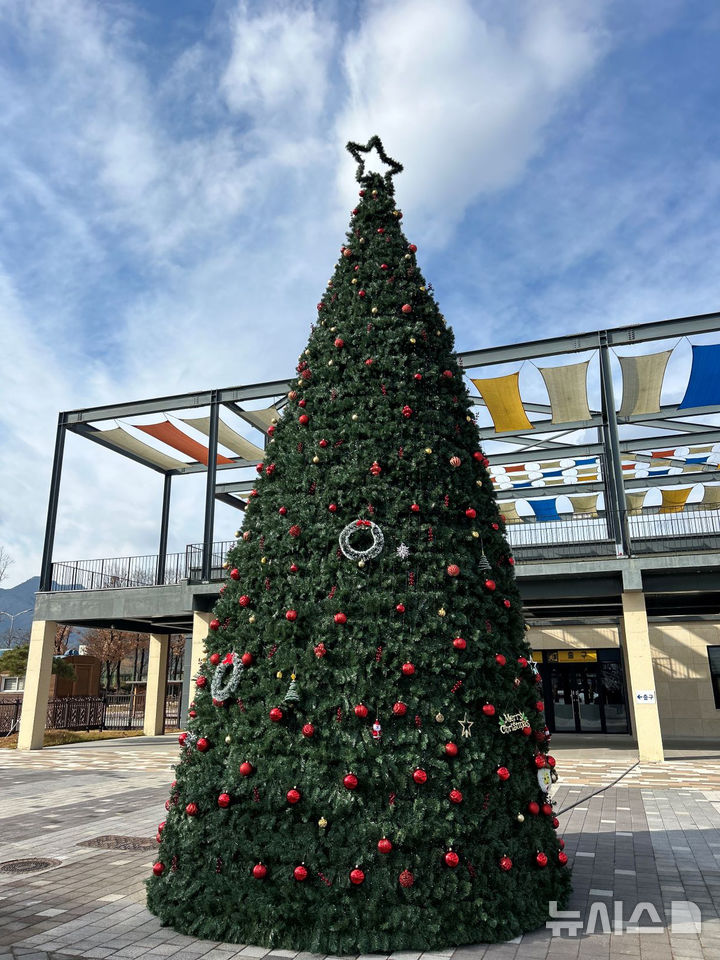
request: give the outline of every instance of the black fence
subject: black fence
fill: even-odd
[[[142,729],[144,721],[145,696],[136,694],[111,694],[106,696],[54,698],[48,701],[46,729],[84,730],[123,730]],[[18,732],[22,708],[22,698],[0,698],[0,737]],[[165,701],[164,724],[166,729],[176,728],[179,722],[179,696],[168,696]]]
[[[164,577],[158,578],[158,555],[152,555],[123,558],[111,558],[54,563],[52,570],[52,591],[92,590],[136,587],[158,585],[159,579],[161,585],[174,584],[188,580],[187,570],[186,553],[175,553],[166,555]]]

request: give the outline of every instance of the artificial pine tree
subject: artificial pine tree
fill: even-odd
[[[416,247],[403,236],[391,178],[403,168],[387,158],[377,137],[365,146],[347,145],[359,163],[360,200],[297,369],[298,377],[271,435],[212,621],[188,733],[181,735],[182,748],[148,895],[149,908],[174,929],[204,938],[336,954],[421,950],[512,938],[545,922],[550,900],[565,903],[571,882],[547,788],[552,766],[537,675],[527,644],[514,568],[451,333],[416,263]],[[365,172],[363,154],[375,147],[391,168],[385,176]]]

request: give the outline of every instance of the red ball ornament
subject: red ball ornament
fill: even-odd
[[[245,595],[241,595],[238,600],[239,605],[242,607],[247,607],[250,602],[249,596]]]
[[[392,851],[393,847],[391,841],[384,837],[378,841],[377,848],[380,853],[386,854]]]
[[[293,875],[295,880],[299,882],[305,881],[308,875],[308,872],[304,865],[299,865],[294,868]]]
[[[537,701],[535,707],[536,705],[536,710],[541,713],[544,711],[544,702],[542,701]]]
[[[556,765],[556,759],[551,755],[547,755],[546,760],[547,763],[549,767],[554,768]]]
[[[534,816],[536,816],[539,814],[540,808],[539,804],[535,801],[530,801],[527,808],[529,813]]]
[[[403,676],[410,676],[414,675],[415,671],[415,665],[409,662],[407,662],[402,665],[401,669]]]
[[[285,618],[291,622],[295,621],[297,618],[297,611],[292,609],[285,612]]]
[[[450,868],[456,868],[459,863],[459,858],[458,854],[453,851],[448,851],[444,856],[444,863]]]
[[[178,737],[178,743],[181,745],[185,745],[188,736],[188,732],[181,732]]]
[[[267,869],[263,863],[257,863],[252,870],[253,877],[256,879],[264,879],[267,874]]]
[[[298,406],[302,408],[306,406],[307,401],[303,398],[298,401]]]
[[[362,290],[358,291],[358,296],[361,298],[365,298],[366,296],[366,292],[364,289],[360,289]]]
[[[354,707],[354,712],[356,716],[362,719],[366,718],[368,714],[368,708],[364,704],[360,703]]]
[[[449,798],[451,802],[455,804],[459,804],[463,802],[463,797],[462,792],[454,788],[449,793]]]
[[[355,885],[359,885],[363,883],[365,879],[365,875],[363,871],[358,868],[354,868],[350,873],[350,877],[351,883]]]
[[[401,887],[405,888],[409,888],[413,886],[414,882],[414,875],[408,870],[403,870],[398,877],[398,881]]]
[[[562,838],[558,838],[558,844],[561,850],[564,849],[565,843],[563,839]]]
[[[381,235],[385,233],[385,228],[381,227],[379,228],[377,228],[377,233]]]
[[[159,862],[154,863],[152,868],[154,876],[161,876],[165,869],[164,863],[157,861]]]
[[[543,769],[546,765],[545,758],[542,754],[537,754],[534,759],[535,766],[539,769]]]
[[[418,382],[422,381],[423,378],[421,372],[420,374],[419,372],[414,374],[414,379]]]
[[[216,631],[218,630],[220,626],[220,622],[217,618],[213,618],[210,622],[209,625],[209,629]]]
[[[520,667],[524,668],[528,666],[528,662],[526,658],[521,656],[522,657],[519,657],[517,661],[520,666]]]
[[[196,743],[196,747],[199,752],[206,752],[209,748],[209,741],[204,737],[200,737]]]
[[[494,580],[490,579],[486,579],[484,584],[486,589],[492,592],[496,590],[496,584]]]
[[[458,746],[453,742],[448,742],[445,746],[445,752],[447,756],[453,757],[457,756],[458,752]]]
[[[294,788],[287,791],[286,797],[289,804],[294,805],[300,801],[301,797],[301,792]]]
[[[510,777],[510,772],[505,766],[501,766],[496,770],[498,778],[502,781],[507,781]]]
[[[250,666],[254,662],[254,658],[252,653],[246,651],[241,658],[242,665],[246,667]]]
[[[190,718],[194,718],[198,715],[197,714],[196,710],[193,709],[188,711],[188,715]]]
[[[496,711],[494,705],[490,704],[491,703],[486,703],[482,708],[483,714],[487,716],[494,716]]]
[[[186,805],[185,811],[188,816],[196,816],[198,812],[198,808],[196,803],[191,802]]]
[[[230,572],[230,577],[235,581],[239,580],[240,576],[239,572],[237,568],[233,568]]]
[[[302,425],[307,425],[309,422],[309,417],[307,414],[303,414],[298,418],[298,422]]]
[[[460,637],[456,637],[453,641],[453,645],[455,649],[460,650],[465,650],[467,646],[467,643],[465,639]]]
[[[415,253],[417,251],[417,247],[416,245],[411,243],[410,245],[409,243],[408,249],[411,253]]]
[[[337,506],[335,503],[331,503],[328,507],[329,511],[333,513],[337,512]]]
[[[495,660],[498,665],[503,666],[506,664],[506,659],[504,655],[500,654],[496,654],[495,656]]]
[[[323,438],[323,439],[320,440],[318,445],[322,448],[327,448],[328,444],[327,440]]]
[[[559,821],[557,817],[553,817],[551,822],[553,826],[556,830],[559,826]]]
[[[222,808],[226,808],[230,806],[231,800],[231,796],[227,793],[221,793],[218,797],[218,806]]]
[[[210,657],[210,662],[213,666],[217,666],[219,664],[220,660],[221,659],[219,654],[217,653],[213,653]]]
[[[161,834],[165,827],[167,821],[163,821],[158,824],[158,829],[157,827],[158,834]],[[174,783],[173,786],[175,785]]]
[[[334,622],[339,625],[346,624],[347,620],[346,614],[342,612],[339,612],[334,615]]]
[[[299,568],[295,563],[292,563],[289,568],[290,572],[294,573],[298,572]]]
[[[543,852],[538,852],[535,859],[538,866],[543,868],[547,865],[548,861],[547,855]]]
[[[285,506],[281,506],[278,510],[279,515],[284,516],[287,514],[287,509]]]
[[[420,511],[420,507],[417,503],[413,503],[410,508],[412,512],[416,513]]]
[[[403,702],[399,701],[394,703],[392,710],[393,714],[397,716],[404,716],[407,712],[407,705]]]
[[[299,537],[301,533],[301,529],[299,525],[292,525],[289,529],[288,533],[291,537],[295,538]]]
[[[385,270],[389,269],[388,268],[388,265],[384,263],[383,262],[380,266],[380,269]]]
[[[510,609],[511,605],[511,601],[507,598],[503,600],[503,605],[508,609]]]
[[[207,678],[201,675],[196,678],[196,686],[202,689],[206,686],[207,682]]]
[[[419,768],[414,771],[412,776],[415,783],[421,785],[427,782],[428,777],[427,772]]]
[[[553,807],[547,802],[542,804],[542,810],[543,814],[547,816],[551,816],[553,812]]]
[[[411,313],[412,311],[412,306],[408,304],[404,304],[401,309],[402,312],[407,315]]]
[[[455,577],[459,576],[460,572],[460,567],[456,564],[450,564],[447,568],[447,574],[451,577]]]
[[[568,856],[562,850],[558,852],[557,858],[560,865],[566,865],[568,861]]]
[[[271,721],[276,722],[280,722],[283,718],[283,711],[278,707],[273,707],[269,712],[269,716]]]
[[[352,791],[356,789],[358,785],[358,778],[353,774],[351,773],[346,775],[343,779],[343,784],[345,788]]]
[[[473,508],[470,508],[466,509],[465,514],[468,519],[475,519],[477,515],[477,511]]]
[[[502,856],[499,861],[499,865],[500,869],[506,872],[510,871],[513,865],[512,860],[507,856]]]
[[[342,253],[345,258],[348,258],[352,256],[352,252],[351,248],[346,247],[342,249]],[[352,212],[355,213],[355,211]]]
[[[245,777],[250,776],[254,771],[254,767],[249,761],[245,761],[239,765],[239,770],[240,774]]]
[[[338,349],[342,349],[344,346],[344,341],[340,338],[339,337],[334,340],[334,346]]]
[[[315,731],[314,725],[310,723],[305,723],[302,728],[302,733],[306,738],[310,738],[314,735]]]
[[[396,611],[401,614],[403,614],[404,613],[406,609],[404,604],[399,602],[396,606]]]

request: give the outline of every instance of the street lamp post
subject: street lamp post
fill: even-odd
[[[32,612],[33,608],[28,608],[25,610],[14,613],[10,613],[6,611],[0,611],[0,616],[6,616],[10,621],[10,629],[7,635],[7,641],[8,647],[11,647],[14,636],[14,625],[15,619],[29,612]]]

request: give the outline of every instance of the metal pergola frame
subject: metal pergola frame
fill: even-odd
[[[514,362],[590,351],[599,353],[601,411],[591,411],[590,419],[573,423],[552,423],[550,419],[533,421],[532,430],[497,432],[491,427],[479,430],[482,439],[514,444],[518,450],[492,455],[494,464],[521,463],[537,453],[554,457],[600,456],[605,466],[602,481],[534,488],[541,497],[548,492],[558,495],[581,491],[604,491],[608,524],[620,555],[631,553],[624,489],[700,482],[711,477],[720,480],[718,471],[699,471],[686,475],[655,476],[642,479],[624,478],[621,454],[653,445],[720,442],[720,427],[710,423],[685,422],[686,419],[720,414],[720,405],[681,409],[676,405],[664,405],[658,413],[619,418],[616,409],[609,351],[614,347],[716,332],[720,332],[720,312],[701,315],[457,353],[465,371]],[[66,433],[71,431],[164,475],[158,558],[157,583],[164,582],[172,477],[205,472],[202,580],[210,581],[214,524],[215,499],[243,509],[245,505],[233,495],[251,491],[252,480],[217,483],[217,471],[252,467],[254,463],[237,456],[231,463],[217,463],[219,411],[222,406],[242,418],[244,403],[266,399],[281,408],[293,381],[287,379],[249,385],[200,391],[63,412],[58,417],[39,591],[51,590],[52,561]],[[166,470],[137,454],[109,443],[93,423],[198,408],[209,408],[208,464],[190,463],[184,468]],[[619,427],[630,425],[660,432],[644,438],[620,439]],[[597,431],[598,442],[572,444],[567,435],[590,429]],[[523,401],[525,410],[551,416],[550,405]],[[499,491],[499,500],[523,498],[517,491]],[[475,406],[485,406],[481,397],[474,397]]]

